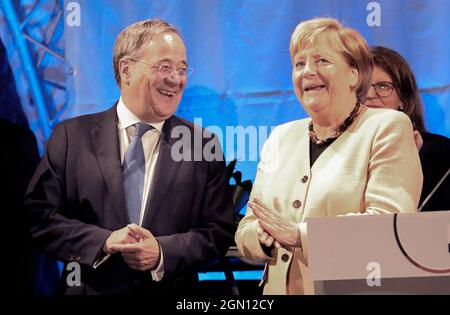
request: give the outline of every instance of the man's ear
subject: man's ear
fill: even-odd
[[[120,78],[122,83],[125,84],[129,85],[130,81],[130,64],[128,60],[124,59],[120,59],[118,65]]]
[[[354,88],[357,86],[359,79],[359,72],[356,68],[352,68],[351,70],[350,79],[350,85],[353,89]]]

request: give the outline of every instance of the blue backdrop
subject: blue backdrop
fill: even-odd
[[[220,126],[225,134],[225,126],[243,126],[268,127],[306,116],[294,94],[291,79],[291,63],[288,48],[291,32],[300,21],[318,16],[331,16],[360,31],[371,45],[383,45],[399,51],[408,61],[416,74],[423,97],[427,127],[432,132],[450,136],[450,39],[448,33],[450,26],[450,0],[379,0],[380,26],[368,26],[368,17],[372,12],[370,1],[356,0],[321,0],[311,1],[289,0],[173,0],[152,1],[138,0],[82,0],[77,1],[80,5],[80,27],[65,26],[65,53],[70,65],[75,71],[75,75],[68,78],[69,96],[69,106],[63,118],[104,110],[111,106],[119,97],[119,91],[114,80],[112,65],[112,48],[117,34],[128,24],[151,17],[160,17],[167,20],[179,28],[185,40],[189,63],[194,69],[178,111],[179,115],[191,120],[201,117],[203,126]],[[246,156],[232,148],[224,147],[227,160],[237,157],[240,161],[237,167],[244,172],[244,178],[254,178],[257,162],[250,156],[255,147],[247,145]],[[262,135],[258,148],[265,139]]]

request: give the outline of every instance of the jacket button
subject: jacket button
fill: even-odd
[[[306,175],[301,179],[302,183],[306,183],[309,177]]]
[[[281,258],[281,259],[283,262],[287,262],[289,259],[289,255],[287,254],[283,254]]]
[[[292,205],[293,205],[294,208],[299,208],[301,205],[301,201],[299,200],[295,200]]]

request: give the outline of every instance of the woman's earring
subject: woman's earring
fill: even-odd
[[[403,111],[404,110],[404,106],[402,105],[399,106],[399,111]]]

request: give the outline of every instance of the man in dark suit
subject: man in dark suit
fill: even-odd
[[[48,142],[46,152],[31,181],[26,196],[26,205],[32,212],[32,236],[43,248],[65,262],[79,262],[81,282],[76,281],[75,267],[69,268],[62,277],[64,294],[110,294],[195,293],[196,270],[224,254],[232,242],[234,230],[233,213],[223,155],[217,138],[191,123],[173,115],[180,101],[189,74],[184,43],[176,29],[163,20],[147,20],[130,25],[119,34],[114,47],[114,68],[116,80],[121,90],[121,98],[115,106],[105,112],[78,117],[58,124]]]

